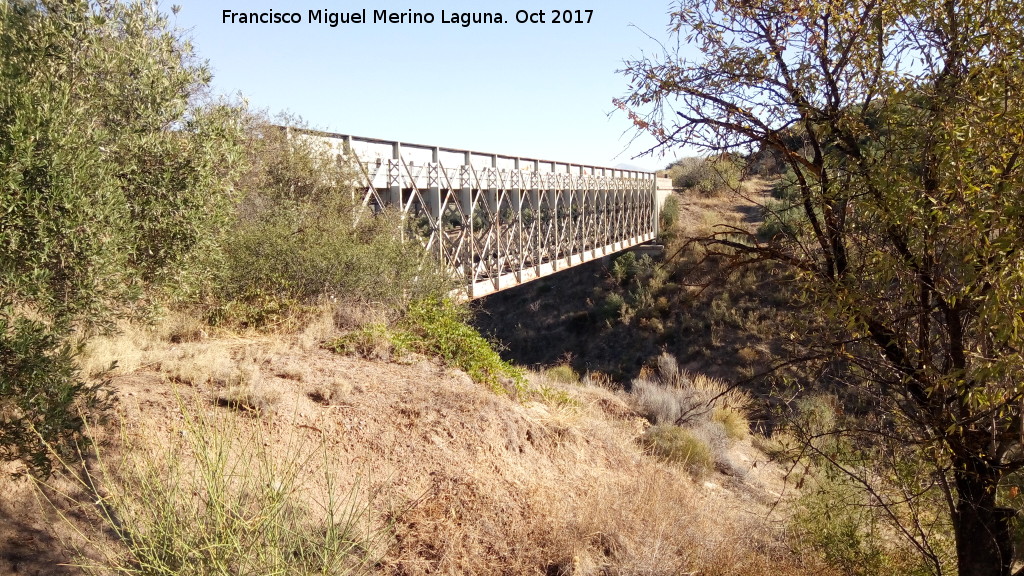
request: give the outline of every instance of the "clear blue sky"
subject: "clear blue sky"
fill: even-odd
[[[526,0],[515,2],[466,2],[462,0],[409,0],[405,2],[354,0],[251,1],[175,0],[182,10],[171,21],[190,34],[199,56],[211,63],[216,93],[244,96],[252,107],[276,112],[286,110],[303,117],[313,128],[379,138],[573,162],[611,166],[624,163],[651,170],[665,166],[671,157],[631,159],[654,143],[645,137],[630,145],[635,132],[623,112],[613,112],[612,98],[624,95],[627,80],[618,72],[624,59],[661,51],[656,40],[667,41],[669,0],[630,1]],[[299,12],[301,24],[222,24],[222,10],[239,12]],[[307,22],[309,10],[355,13],[365,8],[371,22],[331,26]],[[374,10],[429,12],[436,16],[433,24],[372,23]],[[454,12],[501,12],[508,24],[441,24],[442,9],[447,16]],[[552,9],[594,10],[590,24],[552,24]],[[545,24],[515,23],[517,11],[545,12]],[[161,6],[168,12],[172,1],[161,0]]]

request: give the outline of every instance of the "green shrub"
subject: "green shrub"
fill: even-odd
[[[770,240],[781,234],[788,237],[794,237],[799,229],[799,224],[802,218],[802,207],[794,202],[787,200],[766,202],[762,208],[762,214],[763,220],[757,230],[758,237],[763,240]]]
[[[669,168],[669,175],[672,179],[674,188],[679,189],[692,190],[705,197],[713,197],[738,188],[742,177],[742,169],[737,161],[726,156],[710,159],[694,157],[682,159]]]
[[[40,2],[17,0],[0,2],[0,305],[5,306],[0,315],[0,459],[24,458],[35,473],[49,470],[36,435],[57,446],[76,436],[81,424],[76,410],[88,408],[90,392],[74,369],[71,341],[113,327],[119,318],[144,316],[169,292],[181,297],[197,293],[216,255],[218,230],[223,229],[233,201],[231,182],[238,152],[237,112],[231,106],[200,102],[210,78],[209,70],[194,58],[191,48],[152,3],[98,2]]]
[[[352,186],[353,168],[337,161],[321,142],[288,134],[260,119],[251,124],[250,168],[239,184],[245,193],[234,223],[224,242],[224,266],[217,283],[218,306],[212,318],[255,326],[267,325],[303,305],[326,300],[370,303],[391,310],[401,310],[412,300],[443,295],[451,288],[452,281],[428,256],[415,238],[402,240],[403,219],[389,210],[376,214],[361,206]],[[288,117],[277,121],[302,124]]]
[[[525,372],[503,360],[486,339],[474,328],[468,324],[468,310],[446,299],[424,299],[412,302],[401,324],[412,336],[411,345],[416,351],[437,356],[463,370],[476,381],[487,384],[496,391],[517,394],[526,392]]]
[[[669,425],[658,425],[650,428],[641,438],[642,445],[652,454],[666,461],[684,466],[695,473],[700,474],[712,469],[714,465],[714,460],[711,448],[707,443],[691,431],[677,426]]]
[[[548,405],[560,408],[578,407],[580,403],[565,390],[542,383],[538,386],[532,387],[529,391],[529,395]]]
[[[804,435],[812,437],[825,435],[835,431],[838,421],[840,403],[837,397],[830,394],[813,394],[804,396],[797,400],[795,405],[794,424],[801,430]]]
[[[572,367],[567,364],[561,364],[547,368],[543,371],[543,375],[550,380],[558,383],[567,384],[580,384],[580,376]]]
[[[856,576],[895,575],[918,575],[933,574],[932,570],[922,563],[922,558],[892,531],[881,509],[870,504],[860,490],[841,481],[826,480],[803,493],[799,500],[793,523],[798,540],[817,550],[829,564],[837,567],[845,574]]]
[[[659,241],[663,244],[668,244],[674,241],[680,236],[679,225],[679,219],[681,211],[679,199],[676,194],[669,194],[666,198],[659,215]]]
[[[617,292],[610,292],[601,303],[599,310],[601,317],[607,320],[617,319],[622,316],[623,310],[627,306],[624,297]]]
[[[388,361],[406,354],[411,351],[413,344],[413,338],[410,333],[400,330],[393,330],[385,324],[373,322],[363,325],[333,340],[325,346],[336,353],[359,356],[366,358]]]
[[[681,211],[678,195],[671,194],[666,197],[665,202],[662,208],[659,216],[660,222],[662,228],[671,228],[677,224]]]
[[[799,198],[798,180],[791,167],[787,167],[786,171],[777,178],[773,183],[770,191],[772,197],[778,200],[786,200],[793,201]]]
[[[615,280],[621,284],[625,283],[632,279],[637,274],[637,259],[635,253],[631,251],[628,251],[623,254],[615,258],[612,265],[611,273]]]
[[[80,376],[75,358],[78,351],[68,343],[63,335],[55,333],[43,323],[21,317],[13,313],[9,305],[0,308],[0,461],[22,460],[33,474],[42,477],[49,475],[52,467],[50,456],[52,449],[62,456],[74,447],[84,424],[82,417],[83,410],[98,406],[97,386],[84,383]]]
[[[527,392],[525,372],[502,359],[489,342],[474,328],[467,323],[469,311],[446,299],[425,299],[412,302],[401,319],[392,328],[381,324],[371,324],[326,343],[325,347],[338,353],[351,354],[384,359],[392,355],[411,351],[439,358],[464,371],[475,381],[486,384],[497,392],[519,395]]]
[[[645,254],[638,258],[634,252],[628,251],[614,259],[612,264],[611,273],[617,282],[623,285],[636,281],[639,288],[654,275],[656,268],[655,262],[649,255]]]

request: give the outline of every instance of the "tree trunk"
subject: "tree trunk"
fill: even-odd
[[[959,576],[1010,576],[1013,559],[1013,545],[1009,524],[1015,510],[996,507],[996,490],[1001,474],[987,462],[975,456],[968,456],[957,460],[954,474],[957,492],[956,513],[954,520],[956,524],[956,544]]]

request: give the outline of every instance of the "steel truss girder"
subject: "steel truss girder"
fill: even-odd
[[[652,240],[657,236],[656,181],[652,173],[540,160],[304,130],[303,134],[327,141],[338,156],[354,164],[361,203],[376,210],[389,206],[400,210],[409,229],[427,248],[461,283],[464,298],[475,299]]]

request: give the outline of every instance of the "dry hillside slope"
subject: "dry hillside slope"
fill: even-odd
[[[648,424],[637,416],[625,395],[598,386],[534,382],[563,389],[575,402],[520,402],[498,395],[459,372],[418,356],[398,363],[343,357],[315,347],[311,338],[208,338],[200,333],[184,342],[169,344],[130,334],[108,344],[111,350],[134,346],[113,379],[115,418],[93,429],[101,453],[88,466],[102,480],[104,496],[120,490],[145,510],[155,509],[144,491],[121,479],[144,467],[171,475],[179,486],[194,472],[205,448],[224,445],[237,452],[255,449],[260,457],[248,461],[233,452],[231,482],[266,469],[292,472],[285,496],[289,507],[311,523],[324,514],[323,497],[329,491],[358,513],[354,525],[362,536],[354,555],[365,572],[384,574],[669,574],[820,573],[820,568],[791,550],[777,502],[785,487],[779,471],[745,441],[732,447],[725,465],[698,478],[645,454],[635,441]],[[7,497],[0,501],[0,575],[76,573],[81,570],[56,564],[99,561],[109,551],[122,552],[98,518],[94,499],[66,476],[53,479],[45,493],[58,502],[57,510],[43,500],[27,479],[0,481]],[[77,542],[88,558],[77,558],[71,546]],[[76,497],[77,505],[58,498],[61,491]],[[170,507],[180,513],[189,507],[181,500]],[[102,342],[91,353],[103,359]]]

